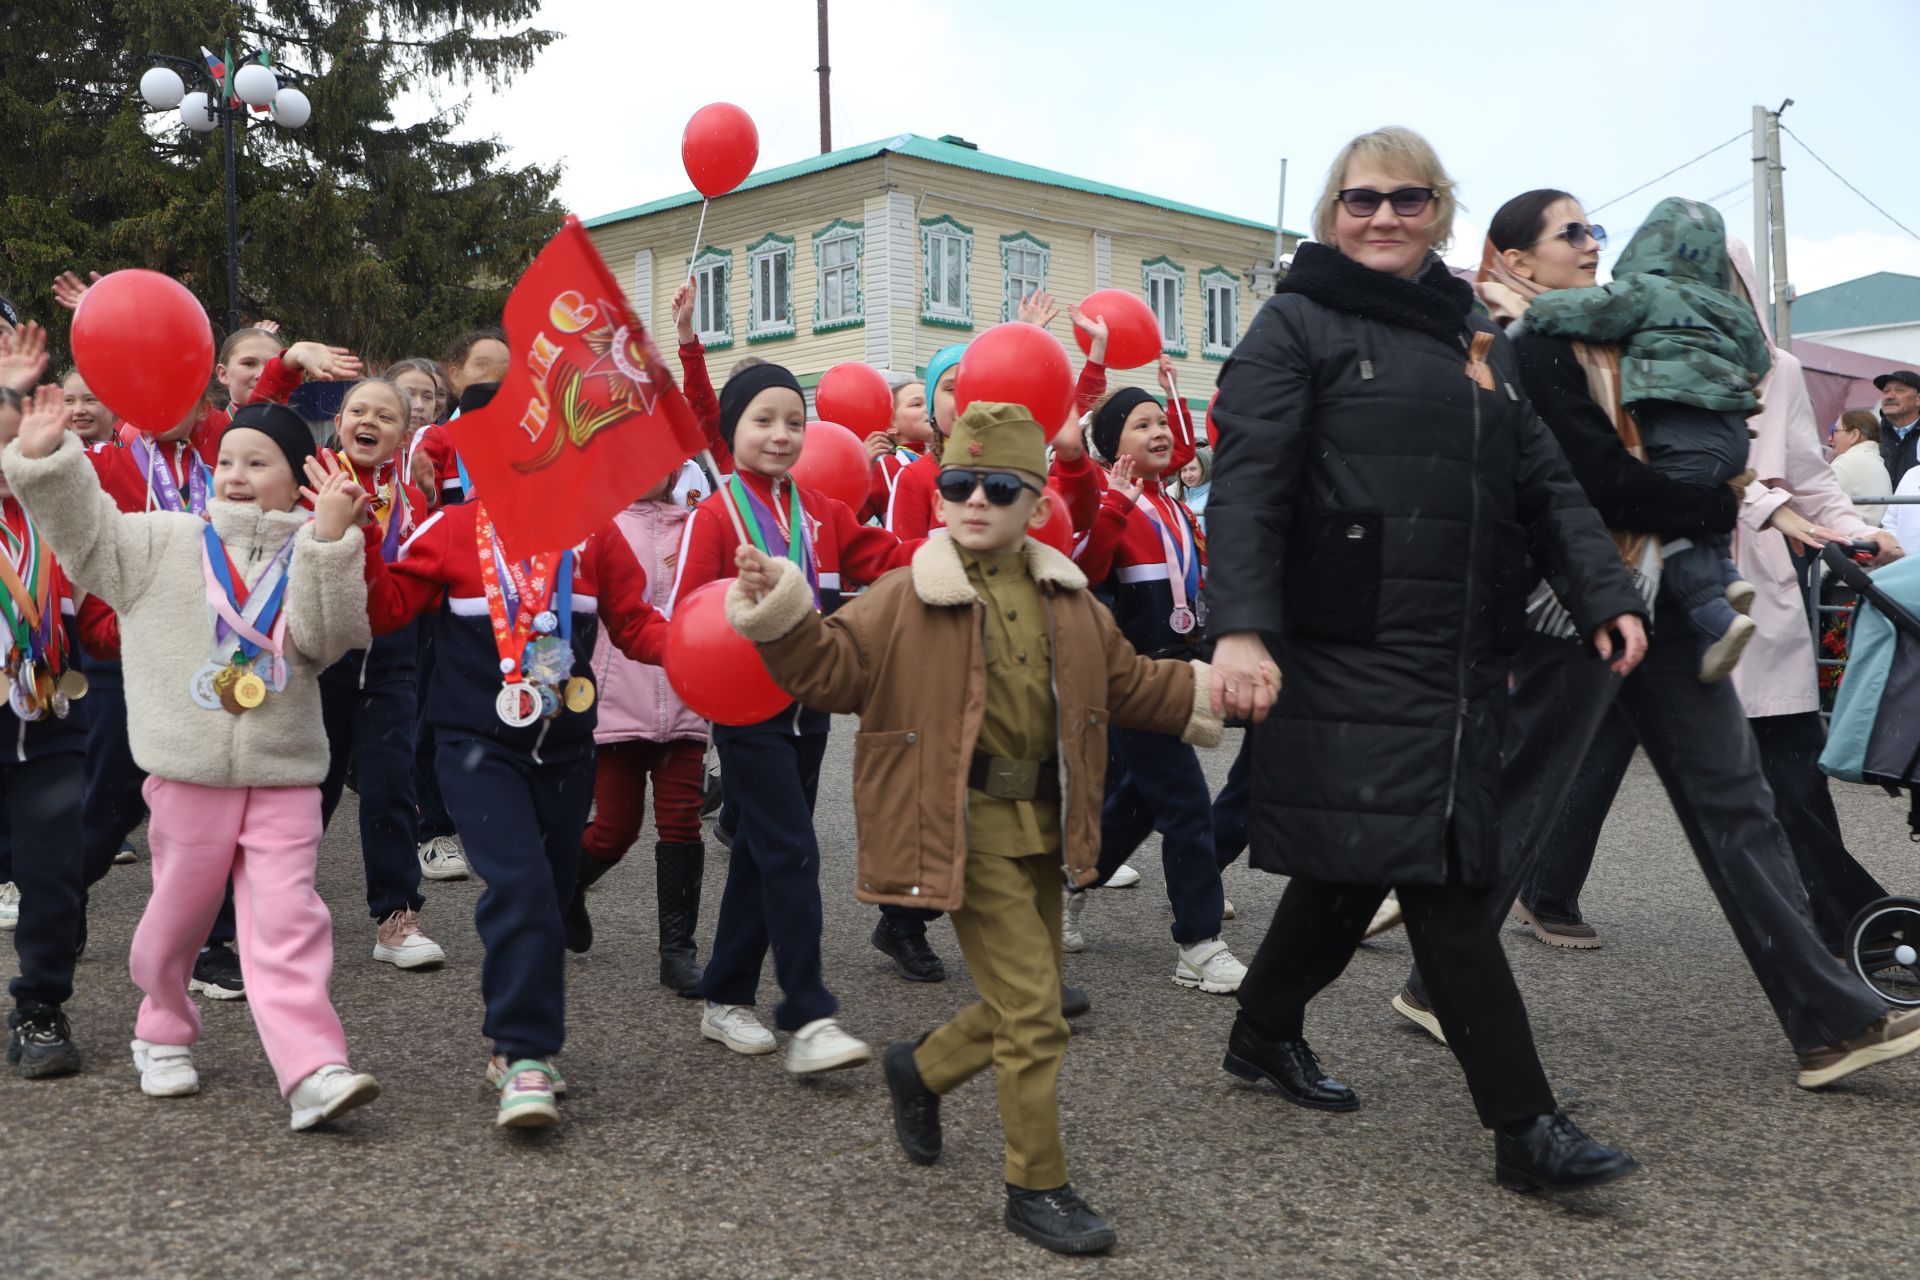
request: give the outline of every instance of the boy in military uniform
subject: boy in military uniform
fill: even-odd
[[[930,1165],[941,1151],[939,1098],[992,1065],[1005,1137],[1006,1224],[1015,1232],[1058,1252],[1093,1253],[1113,1246],[1115,1234],[1068,1182],[1054,1087],[1068,1038],[1060,1008],[1062,889],[1095,879],[1109,721],[1216,746],[1222,728],[1210,705],[1207,664],[1142,658],[1132,650],[1071,560],[1027,535],[1047,520],[1045,432],[1023,405],[974,403],[959,417],[945,447],[938,483],[945,523],[902,570],[892,571],[829,619],[818,617],[796,568],[743,546],[726,608],[736,630],[755,642],[775,680],[807,706],[861,716],[855,763],[860,900],[948,911],[981,999],[916,1043],[896,1042],[884,1056],[897,1136],[911,1161]]]

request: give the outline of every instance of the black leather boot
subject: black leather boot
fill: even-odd
[[[659,924],[660,982],[684,998],[698,995],[703,970],[697,961],[694,933],[698,919],[705,851],[701,841],[686,843],[661,843],[656,845],[656,890]]]
[[[1062,1014],[1064,1018],[1071,1019],[1078,1017],[1090,1010],[1092,1006],[1090,994],[1084,989],[1063,983],[1061,990]]]
[[[1349,1086],[1325,1076],[1314,1054],[1304,1039],[1268,1040],[1254,1030],[1243,1010],[1236,1016],[1223,1066],[1228,1072],[1248,1081],[1269,1080],[1295,1105],[1327,1111],[1352,1111],[1360,1105],[1356,1094]]]
[[[1562,1113],[1556,1112],[1496,1132],[1496,1179],[1501,1186],[1520,1191],[1556,1191],[1601,1185],[1639,1170],[1639,1164],[1625,1152],[1605,1146],[1588,1137]]]
[[[1117,1240],[1116,1231],[1068,1184],[1049,1190],[1028,1190],[1008,1184],[1004,1222],[1010,1230],[1052,1251],[1068,1254],[1083,1254],[1101,1252],[1112,1248]]]
[[[918,1041],[899,1041],[888,1047],[883,1058],[884,1077],[890,1092],[896,1137],[908,1158],[917,1165],[932,1165],[942,1151],[942,1133],[940,1121],[940,1097],[927,1089],[914,1061]]]
[[[583,851],[579,856],[574,896],[563,911],[563,926],[566,949],[577,954],[584,954],[592,948],[593,929],[584,898],[589,887],[598,881],[615,863],[592,858]]]
[[[927,942],[924,932],[917,934],[904,934],[896,930],[892,922],[883,915],[869,938],[873,945],[892,960],[899,976],[911,982],[934,983],[945,981],[947,975],[944,964]]]

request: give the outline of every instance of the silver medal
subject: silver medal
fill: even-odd
[[[533,689],[522,682],[512,682],[504,685],[496,699],[496,711],[500,719],[510,727],[519,728],[528,726],[540,718],[542,707],[541,701]]]
[[[534,630],[543,635],[550,635],[557,631],[558,625],[558,616],[550,610],[542,610],[536,614],[533,622]]]
[[[1174,608],[1169,619],[1169,624],[1174,632],[1183,635],[1190,634],[1196,627],[1196,618],[1194,612],[1189,608],[1183,605]]]
[[[10,682],[9,703],[20,720],[31,722],[41,719],[44,713],[34,700],[29,686],[17,680]]]
[[[223,668],[222,664],[208,663],[196,671],[190,679],[189,693],[196,705],[209,710],[223,710],[215,682]]]
[[[56,690],[50,700],[50,707],[55,717],[63,720],[69,715],[71,708],[71,702],[67,695]]]

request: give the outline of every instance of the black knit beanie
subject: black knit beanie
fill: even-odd
[[[1119,441],[1127,419],[1133,409],[1144,403],[1158,403],[1152,395],[1140,388],[1128,387],[1115,392],[1097,412],[1092,427],[1092,439],[1096,450],[1102,460],[1109,464],[1115,461]]]
[[[457,410],[463,415],[475,412],[487,406],[495,396],[501,384],[497,382],[476,382],[463,389],[458,400]]]
[[[278,445],[290,464],[296,484],[306,484],[305,461],[318,453],[312,431],[305,420],[287,406],[271,402],[259,402],[245,405],[236,412],[222,434],[222,438],[236,429],[251,429],[267,435]]]
[[[765,390],[782,387],[792,390],[804,400],[804,393],[795,377],[786,367],[766,362],[733,373],[720,393],[718,431],[731,451],[738,421],[754,398]]]

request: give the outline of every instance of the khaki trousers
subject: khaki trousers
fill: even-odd
[[[1005,1141],[1005,1182],[1024,1189],[1045,1190],[1068,1182],[1055,1083],[1069,1036],[1059,1000],[1062,979],[1060,938],[1063,879],[1057,854],[1012,857],[970,851],[965,872],[965,904],[950,917],[980,998],[932,1033],[917,1049],[913,1060],[928,1090],[943,1096],[991,1065],[994,1070]]]

